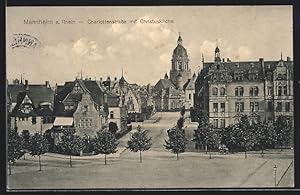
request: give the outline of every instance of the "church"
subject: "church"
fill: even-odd
[[[188,109],[192,107],[194,103],[195,85],[196,75],[191,76],[191,70],[189,67],[189,59],[187,51],[183,45],[183,38],[179,35],[176,48],[174,49],[171,61],[171,69],[169,75],[166,73],[163,79],[160,79],[156,84],[153,89],[154,94],[155,108],[158,111],[166,111],[179,110],[184,106]]]

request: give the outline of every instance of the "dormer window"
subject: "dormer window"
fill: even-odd
[[[234,75],[234,79],[237,81],[242,81],[243,79],[243,72],[235,72]]]

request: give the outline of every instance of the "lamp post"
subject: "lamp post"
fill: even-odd
[[[277,166],[275,164],[273,168],[274,170],[274,186],[277,187],[276,178],[276,176],[277,172],[276,174],[277,170]]]

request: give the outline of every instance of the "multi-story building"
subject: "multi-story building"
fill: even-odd
[[[220,53],[218,46],[215,50],[215,58],[214,62],[203,62],[203,68],[196,79],[195,88],[195,106],[198,116],[207,116],[212,124],[214,128],[221,128],[238,121],[243,114],[249,115],[250,121],[260,120],[263,121],[274,122],[277,116],[282,115],[293,124],[293,63],[288,56],[286,60],[281,59],[277,61],[264,61],[263,57],[256,61],[233,62],[230,60],[221,60]]]
[[[27,131],[31,134],[37,133],[43,133],[48,129],[52,128],[53,124],[53,103],[54,91],[52,90],[48,81],[45,82],[45,84],[29,84],[27,79],[23,84],[22,78],[21,80],[15,79],[12,84],[8,84],[7,93],[10,101],[9,114],[11,124],[11,128],[17,128],[19,134],[23,131]]]

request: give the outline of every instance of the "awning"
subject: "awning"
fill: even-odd
[[[54,122],[53,126],[72,126],[73,124],[73,117],[56,117]]]

